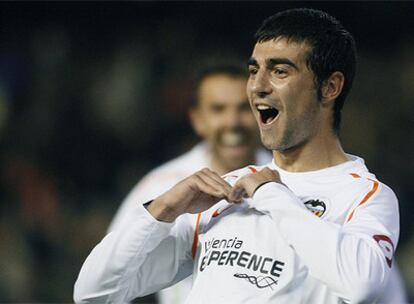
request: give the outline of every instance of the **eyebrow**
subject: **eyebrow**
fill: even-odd
[[[257,66],[258,64],[256,60],[252,57],[250,58],[249,59],[247,63],[248,66],[255,65]]]
[[[290,66],[297,70],[298,70],[298,67],[290,60],[286,58],[282,57],[280,58],[269,58],[265,60],[265,61],[267,68],[271,68],[279,64],[285,64]],[[248,60],[248,66],[253,65],[253,66],[257,66],[260,64],[258,64],[257,60],[252,57]]]

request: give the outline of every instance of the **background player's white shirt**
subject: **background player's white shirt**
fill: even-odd
[[[127,197],[120,207],[109,227],[108,232],[112,231],[126,224],[135,218],[137,210],[136,206],[140,203],[144,203],[163,193],[180,181],[201,169],[205,167],[211,167],[211,155],[205,142],[201,142],[189,151],[182,155],[156,168],[146,175],[134,188]],[[192,283],[192,278],[191,276],[166,289],[164,289],[157,293],[158,302],[161,304],[183,304],[191,289]],[[256,153],[256,164],[263,165],[271,161],[272,158],[271,153],[262,149],[258,149]]]
[[[188,214],[180,216],[174,223],[162,223],[155,220],[142,206],[138,205],[137,217],[129,224],[108,234],[95,248],[85,262],[75,285],[75,301],[80,302],[111,302],[122,303],[166,287],[194,272],[194,284],[187,303],[267,303],[275,301],[279,303],[310,303],[314,300],[330,303],[337,303],[342,300],[356,302],[362,299],[372,301],[387,284],[393,251],[398,239],[398,207],[396,198],[390,189],[377,181],[366,169],[361,159],[354,158],[350,161],[335,167],[308,173],[291,173],[280,170],[282,180],[290,189],[275,183],[268,183],[259,188],[252,198],[237,206],[222,201],[197,218]],[[250,169],[243,169],[227,175],[228,182],[233,183],[242,175],[249,173]],[[318,280],[316,287],[302,288],[312,285],[312,279]],[[308,211],[305,206],[309,206],[320,218]],[[196,255],[193,263],[192,251]],[[193,243],[201,245],[194,248]]]

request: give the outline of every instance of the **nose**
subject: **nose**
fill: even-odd
[[[235,108],[231,108],[233,109],[229,109],[225,121],[226,126],[229,128],[235,128],[239,127],[242,123],[242,114],[239,109]]]
[[[251,93],[256,96],[260,98],[264,98],[272,92],[272,88],[270,84],[269,77],[270,76],[267,71],[263,69],[264,70],[259,70],[255,75],[250,78],[251,83],[250,88]]]

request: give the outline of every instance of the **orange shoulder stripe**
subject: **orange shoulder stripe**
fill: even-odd
[[[257,171],[257,169],[252,166],[248,166],[248,168],[253,172],[251,173],[256,173]]]
[[[377,191],[379,185],[378,181],[377,181],[370,179],[369,180],[373,182],[373,186],[371,190],[367,193],[361,201],[352,211],[348,217],[347,222],[349,222],[353,217],[355,210],[360,206],[367,202],[372,195]],[[351,175],[355,178],[360,178],[360,176],[359,175],[355,173],[351,173]]]
[[[198,213],[195,229],[193,241],[192,248],[192,256],[194,260],[195,256],[198,244],[198,240],[199,226],[201,217],[201,213]]]

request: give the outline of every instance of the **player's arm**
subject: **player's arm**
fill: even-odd
[[[143,178],[130,192],[118,208],[117,212],[115,213],[109,226],[108,225],[107,233],[120,229],[122,226],[127,225],[135,220],[137,215],[136,214],[138,211],[137,205],[146,203],[171,187],[165,186],[161,183],[155,178],[149,175]]]
[[[171,189],[158,197],[148,206],[148,210],[155,219],[166,222],[173,222],[176,218],[182,214],[189,213],[195,214],[206,210],[219,201],[228,197],[232,187],[221,177],[216,173],[207,168],[205,168],[180,182]]]
[[[204,211],[226,196],[230,190],[230,186],[220,177],[212,171],[206,169],[196,173],[182,181],[165,193],[155,199],[146,209],[143,205],[138,205],[139,211],[135,220],[108,234],[92,251],[83,265],[74,287],[74,298],[76,303],[122,303],[130,301],[135,298],[160,290],[173,284],[191,274],[192,267],[190,230],[191,225],[188,221],[189,215],[177,218],[186,213],[196,213]]]
[[[167,175],[163,172],[151,172],[140,181],[132,190],[121,204],[111,222],[108,228],[108,233],[115,230],[121,229],[123,226],[128,225],[136,219],[138,210],[137,205],[146,203],[162,194],[166,191],[174,186],[178,181],[173,173]]]
[[[392,191],[382,185],[366,204],[360,206],[351,221],[342,226],[323,221],[308,211],[301,202],[288,188],[281,184],[277,172],[272,178],[270,169],[265,169],[266,172],[260,172],[244,178],[239,181],[238,185],[230,195],[230,198],[236,197],[237,187],[248,196],[253,198],[253,206],[258,210],[270,215],[278,225],[280,233],[294,249],[308,267],[311,274],[324,283],[346,301],[355,302],[373,301],[379,294],[387,282],[392,256],[392,247],[389,242],[396,246],[399,231],[398,226],[398,207],[396,199]],[[258,189],[254,186],[261,185]]]

